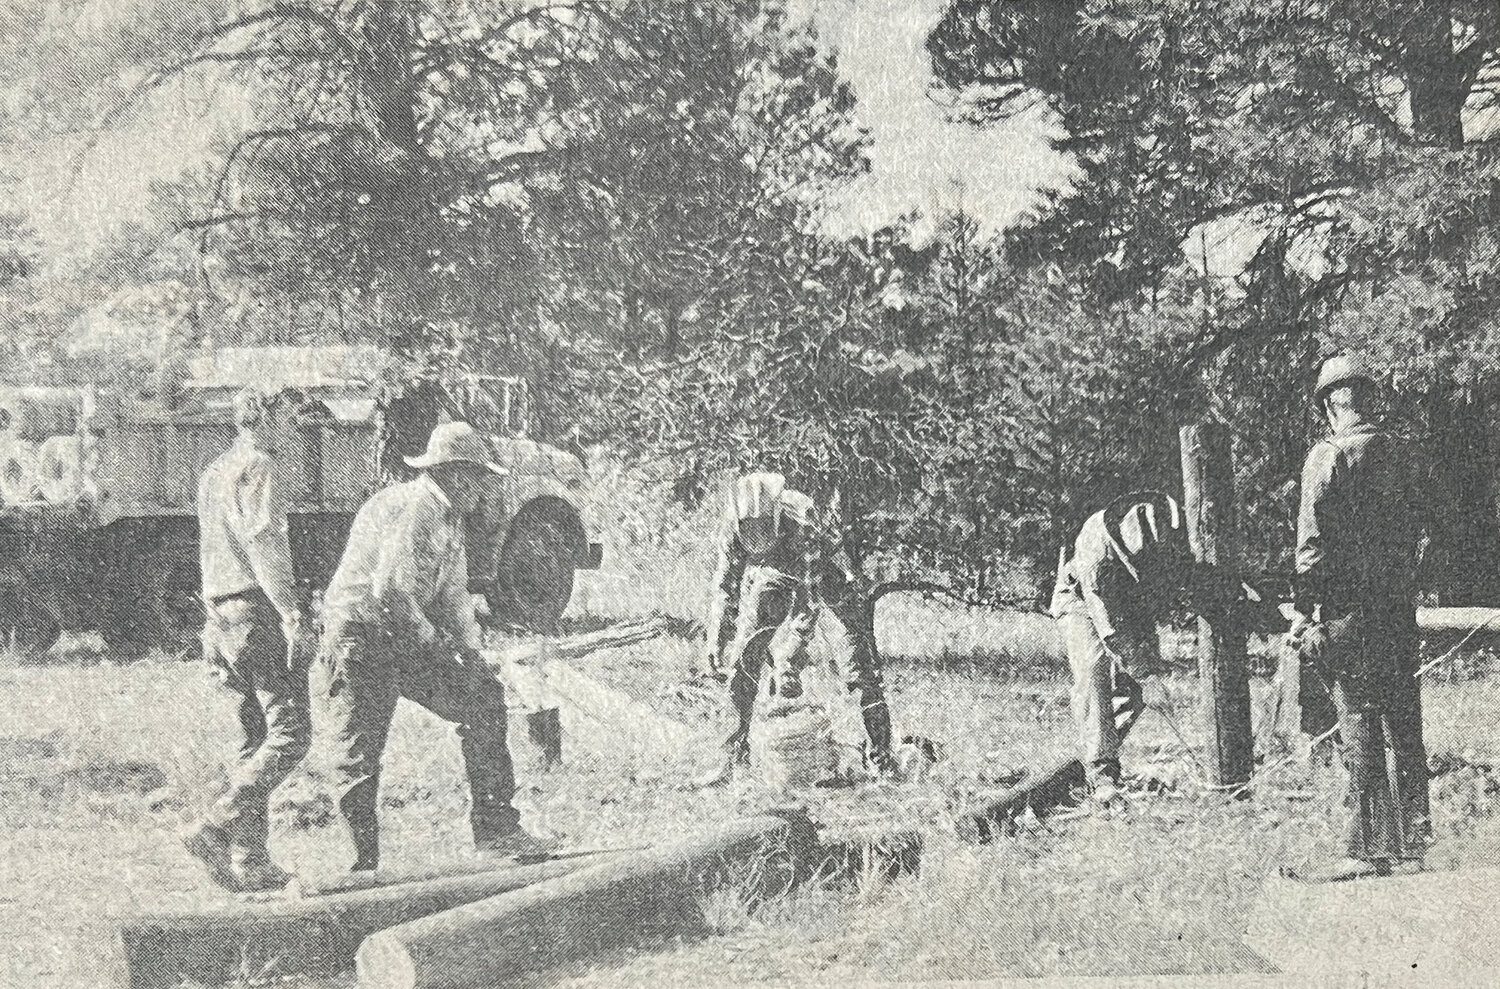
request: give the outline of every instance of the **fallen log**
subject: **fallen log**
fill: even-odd
[[[1500,608],[1474,607],[1432,607],[1417,609],[1417,624],[1420,629],[1433,632],[1484,633],[1500,635]]]
[[[816,842],[812,824],[807,819],[764,816],[735,822],[672,847],[626,857],[374,933],[359,948],[355,966],[361,989],[430,989],[508,985],[517,976],[590,955],[675,936],[696,936],[708,933],[699,894],[740,877],[753,881],[758,895],[790,887],[815,864]]]
[[[275,977],[293,974],[327,974],[349,969],[361,941],[375,931],[536,883],[561,877],[584,866],[589,860],[572,859],[525,866],[514,865],[477,874],[441,877],[342,893],[256,902],[232,900],[204,907],[146,913],[125,919],[118,930],[116,967],[119,983],[133,989],[165,989],[190,982],[218,985],[233,981],[246,971]]]
[[[1480,633],[1500,636],[1500,608],[1480,607],[1418,607],[1415,612],[1418,629],[1428,632]],[[1290,604],[1281,604],[1279,610],[1288,623],[1295,619],[1296,612]]]
[[[696,749],[697,735],[693,730],[619,690],[601,682],[556,659],[533,667],[508,660],[505,653],[486,653],[486,659],[497,676],[524,706],[532,711],[557,710],[556,718],[570,750],[586,752],[633,768],[637,775],[663,772]]]
[[[547,659],[576,659],[607,648],[618,648],[639,643],[666,634],[669,626],[666,619],[658,617],[624,622],[593,632],[563,637],[532,639],[509,643],[491,652],[492,659],[512,663],[532,663]]]
[[[958,818],[959,838],[974,843],[984,843],[996,838],[1014,833],[1016,819],[1028,809],[1039,815],[1070,801],[1074,790],[1086,783],[1083,767],[1078,758],[1067,758],[1039,773],[1028,776],[1020,784],[993,797]]]
[[[352,872],[322,879],[304,880],[296,879],[287,892],[288,897],[325,896],[427,881],[509,871],[521,865],[531,865],[581,858],[593,858],[596,862],[618,853],[612,850],[592,850],[584,852],[565,852],[529,860],[496,858],[458,861],[408,869],[381,869],[372,871]]]

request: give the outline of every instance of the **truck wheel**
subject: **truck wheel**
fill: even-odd
[[[500,554],[492,608],[501,621],[543,634],[554,632],[572,594],[574,578],[574,564],[582,531],[576,516],[560,510],[523,510],[512,522]]]
[[[198,576],[196,564],[182,553],[165,547],[133,564],[130,568],[117,571],[116,584],[109,601],[100,631],[110,648],[126,658],[134,658],[158,648],[170,653],[190,652],[200,640],[203,623],[203,609],[197,602]]]
[[[61,633],[61,627],[55,616],[39,603],[31,599],[22,589],[12,586],[0,586],[0,648],[14,648],[31,655],[42,653],[58,641]]]

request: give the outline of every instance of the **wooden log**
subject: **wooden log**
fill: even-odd
[[[1419,629],[1425,632],[1475,634],[1481,636],[1500,636],[1500,608],[1480,607],[1417,607],[1416,620]],[[1279,611],[1288,624],[1295,618],[1295,611],[1291,604],[1282,604]]]
[[[1208,751],[1208,772],[1211,782],[1225,787],[1248,783],[1254,764],[1246,634],[1237,608],[1227,607],[1199,617],[1198,656],[1203,695],[1202,715]],[[1215,596],[1225,602],[1237,599],[1241,591],[1238,543],[1235,530],[1235,500],[1230,432],[1224,424],[1207,422],[1183,427],[1180,432],[1185,521],[1195,557],[1221,586]]]
[[[149,912],[124,919],[118,931],[116,968],[123,966],[123,983],[131,989],[165,989],[189,982],[217,985],[233,981],[242,971],[259,972],[268,968],[273,975],[330,973],[349,969],[361,940],[376,931],[542,881],[558,878],[584,866],[590,859],[571,859],[526,866],[513,866],[477,874],[435,878],[343,893],[257,902],[230,900],[201,908]]]
[[[510,985],[517,976],[590,955],[675,936],[698,936],[708,932],[698,896],[741,875],[756,877],[756,885],[790,888],[811,860],[815,842],[811,823],[805,819],[764,816],[733,822],[673,846],[578,870],[570,875],[396,926],[369,936],[357,952],[356,969],[361,989],[429,989]]]
[[[512,871],[520,865],[541,864],[537,860],[523,861],[498,857],[457,861],[406,869],[380,869],[372,871],[351,872],[318,880],[296,880],[286,893],[289,898],[332,895],[442,879]],[[619,852],[605,849],[596,851],[566,852],[546,856],[544,861],[550,862],[592,857],[594,861],[600,861]],[[590,864],[581,861],[578,865]]]
[[[1014,833],[1016,819],[1028,809],[1039,815],[1071,801],[1073,791],[1085,785],[1085,773],[1081,762],[1075,757],[1069,757],[1037,773],[1029,775],[1016,786],[989,799],[979,807],[959,816],[958,823],[959,836],[964,840],[975,843],[984,843],[998,837]]]
[[[534,639],[508,643],[488,653],[492,662],[515,664],[535,663],[557,659],[576,659],[607,648],[618,648],[639,643],[665,634],[669,624],[661,617],[624,622],[593,632],[564,637]]]
[[[1425,607],[1417,609],[1417,623],[1420,630],[1432,632],[1475,633],[1490,635],[1500,635],[1500,608],[1472,607]]]
[[[697,734],[686,725],[558,660],[535,667],[508,661],[503,654],[490,653],[485,656],[496,675],[525,707],[535,712],[555,707],[562,734],[567,735],[569,751],[583,751],[629,768],[639,778],[662,773],[697,750]]]

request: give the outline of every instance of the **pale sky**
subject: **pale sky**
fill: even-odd
[[[838,54],[839,68],[858,96],[858,120],[872,130],[872,172],[845,192],[827,221],[831,233],[862,234],[913,212],[912,237],[919,242],[929,238],[935,224],[960,207],[977,220],[984,236],[1006,229],[1036,205],[1040,190],[1065,188],[1076,170],[1067,158],[1052,149],[1051,140],[1060,130],[1041,110],[983,128],[952,121],[942,102],[949,95],[937,90],[924,44],[945,6],[945,0],[792,0],[793,15],[811,19],[821,39]]]
[[[812,20],[822,41],[838,53],[840,67],[857,95],[859,122],[871,129],[872,170],[831,203],[825,218],[826,230],[837,235],[861,235],[907,215],[915,241],[926,240],[936,223],[959,207],[975,217],[986,234],[1007,228],[1036,203],[1037,190],[1064,186],[1073,170],[1048,144],[1053,128],[1039,113],[982,129],[948,120],[943,106],[928,93],[934,82],[922,43],[943,7],[943,0],[791,0],[794,17]],[[22,149],[18,159],[3,163],[19,176],[18,191],[45,246],[61,261],[143,214],[152,181],[176,178],[183,168],[206,161],[214,136],[243,129],[248,121],[225,110],[225,100],[205,108],[193,83],[163,87],[133,128],[107,136],[87,157],[75,180],[69,153],[55,147]]]

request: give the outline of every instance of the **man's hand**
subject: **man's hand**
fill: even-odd
[[[1315,661],[1322,661],[1327,645],[1327,635],[1322,623],[1307,615],[1299,612],[1286,636],[1286,644],[1303,658]]]
[[[297,611],[283,621],[283,632],[288,645],[286,659],[288,670],[295,673],[299,670],[308,668],[316,656],[317,642],[311,624],[307,619],[305,613]]]

